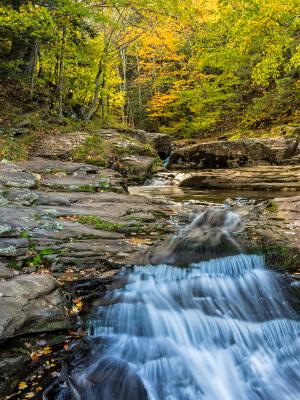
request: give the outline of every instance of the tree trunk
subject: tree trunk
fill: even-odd
[[[123,47],[120,51],[120,55],[122,67],[122,79],[121,90],[123,93],[124,98],[124,102],[122,108],[122,122],[125,123],[126,123],[126,112],[125,114],[126,106],[126,102],[125,97],[126,99],[127,85],[127,62],[126,51]]]
[[[106,128],[106,123],[105,106],[105,95],[106,77],[105,72],[104,70],[103,75],[101,89],[102,94],[101,99],[101,105],[102,123],[102,127],[105,128]]]
[[[30,96],[31,102],[33,99],[34,91],[35,87],[35,83],[36,67],[38,58],[39,50],[39,46],[38,41],[36,38],[35,41],[33,52],[32,63],[31,67],[31,71],[30,76],[31,74],[30,83]]]
[[[95,87],[93,99],[91,106],[88,112],[87,112],[85,116],[85,120],[89,121],[93,115],[95,111],[99,99],[99,95],[101,84],[100,78],[101,78],[103,72],[104,60],[104,54],[103,54],[100,59],[97,73],[95,81]]]
[[[64,87],[63,83],[64,75],[64,54],[65,50],[66,34],[66,28],[65,26],[63,27],[62,36],[61,49],[60,53],[59,64],[59,83],[58,87],[59,107],[59,119],[62,123],[63,119],[63,91]]]

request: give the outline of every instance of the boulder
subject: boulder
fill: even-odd
[[[298,139],[291,139],[278,138],[274,139],[253,139],[230,141],[217,141],[205,143],[199,143],[195,145],[187,146],[175,150],[171,156],[168,167],[172,169],[212,169],[237,168],[249,166],[266,165],[274,165],[289,164],[288,160],[299,154]]]
[[[0,339],[7,339],[7,338],[30,333],[38,333],[65,328],[68,326],[68,322],[64,307],[64,297],[56,281],[48,275],[21,275],[9,280],[0,282]]]
[[[151,177],[153,164],[154,164],[154,159],[153,157],[134,155],[136,156],[125,156],[122,160],[125,166],[127,179],[129,184],[139,184],[144,183],[147,178]]]
[[[161,133],[146,133],[149,142],[156,151],[160,157],[163,160],[169,157],[171,153],[171,146],[172,144],[170,135]]]

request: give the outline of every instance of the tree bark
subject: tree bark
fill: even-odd
[[[61,48],[59,62],[59,83],[58,87],[59,107],[59,111],[58,109],[59,115],[59,119],[62,123],[63,119],[63,91],[64,87],[63,83],[64,75],[64,55],[65,51],[66,33],[66,28],[64,25],[63,29],[62,34]]]
[[[32,63],[31,67],[30,80],[30,96],[31,102],[33,99],[34,91],[35,87],[35,83],[36,67],[38,58],[39,50],[39,46],[38,41],[36,38],[33,50]]]
[[[126,52],[125,48],[121,48],[120,51],[120,55],[122,67],[122,80],[121,89],[123,93],[124,98],[124,102],[122,108],[122,122],[125,123],[126,123],[126,112],[125,114],[126,106],[126,101],[125,101],[127,89],[127,61]]]
[[[94,113],[98,102],[99,100],[99,96],[101,84],[101,80],[100,79],[103,73],[105,53],[101,56],[99,63],[98,69],[95,81],[95,87],[93,99],[91,106],[88,112],[86,113],[85,118],[88,122],[90,120]]]

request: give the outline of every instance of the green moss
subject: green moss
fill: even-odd
[[[78,222],[85,224],[94,226],[96,229],[108,231],[115,231],[121,228],[123,226],[122,225],[103,220],[95,216],[82,216],[78,217]]]
[[[45,256],[55,254],[55,250],[48,248],[49,249],[44,249],[39,251],[39,253],[41,256]]]
[[[277,212],[278,210],[278,205],[275,203],[271,201],[270,201],[267,206],[266,209],[269,212]]]
[[[52,249],[48,248],[49,249],[44,249],[36,251],[35,249],[35,252],[36,254],[28,260],[26,261],[25,266],[34,266],[36,267],[44,265],[46,261],[45,257],[56,253],[56,251]],[[34,247],[31,249],[34,250]]]
[[[107,182],[100,182],[98,186],[98,189],[99,187],[100,191],[104,192],[102,191],[109,191],[110,189],[110,184]]]
[[[96,192],[96,188],[97,187],[88,185],[84,185],[79,187],[79,191],[84,192]]]
[[[162,169],[163,167],[163,163],[160,157],[158,156],[156,156],[152,164],[151,168],[151,172],[152,174],[156,173]]]
[[[29,232],[25,231],[20,234],[22,238],[24,238],[30,240],[31,237]]]

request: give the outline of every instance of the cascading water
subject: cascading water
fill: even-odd
[[[93,343],[92,352],[85,358],[85,365],[74,370],[70,379],[74,399],[90,400],[253,400],[300,400],[300,323],[281,292],[277,274],[267,269],[262,256],[231,253],[224,256],[202,261],[203,243],[203,237],[198,254],[200,261],[189,263],[185,267],[163,264],[157,265],[137,266],[128,274],[126,286],[114,291],[109,299],[110,305],[98,307],[89,325],[90,338]],[[202,214],[168,246],[168,261],[170,253],[181,251],[186,236],[196,237],[210,230],[219,229],[227,237],[240,228],[240,222],[236,215],[223,210],[217,210]],[[213,246],[218,247],[218,241]]]

